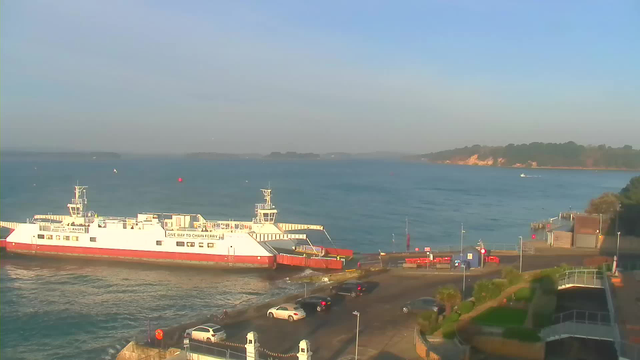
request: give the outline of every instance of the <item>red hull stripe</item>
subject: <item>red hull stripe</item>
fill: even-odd
[[[23,253],[29,255],[52,256],[70,256],[88,258],[112,258],[116,260],[186,263],[192,265],[215,266],[225,267],[227,266],[275,268],[275,257],[271,255],[263,256],[233,256],[206,254],[198,254],[152,251],[96,248],[68,246],[46,245],[35,245],[10,242],[9,240],[6,244],[8,252],[14,252]]]

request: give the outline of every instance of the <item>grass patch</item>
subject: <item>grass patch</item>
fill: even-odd
[[[505,307],[491,307],[474,318],[473,321],[475,324],[487,326],[508,327],[515,327],[524,325],[527,316],[527,312],[525,309],[521,309]]]
[[[537,330],[529,328],[519,327],[510,327],[503,330],[503,338],[508,339],[512,339],[521,341],[526,342],[540,342],[541,340]]]
[[[524,287],[526,288],[521,288],[517,290],[514,294],[514,300],[519,301],[524,301],[528,303],[532,301],[534,294],[534,289],[530,287]]]

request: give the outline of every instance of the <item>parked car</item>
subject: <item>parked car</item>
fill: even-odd
[[[439,314],[444,313],[446,307],[435,299],[430,297],[424,297],[414,300],[410,301],[403,305],[402,310],[404,314],[414,313],[432,310]]]
[[[330,297],[320,296],[310,296],[296,300],[295,304],[300,306],[304,309],[314,309],[319,312],[330,308],[332,301]]]
[[[282,304],[282,305],[268,309],[267,316],[271,318],[275,318],[286,319],[291,322],[295,320],[302,319],[306,317],[306,313],[300,306],[293,304]]]
[[[210,343],[215,342],[222,341],[226,339],[226,333],[224,329],[220,326],[216,324],[204,324],[194,328],[186,330],[185,334],[185,338],[189,338],[193,340],[201,341]]]
[[[332,294],[336,294],[347,295],[352,297],[356,297],[362,295],[366,289],[365,284],[359,281],[348,281],[341,284],[333,286],[329,289]]]

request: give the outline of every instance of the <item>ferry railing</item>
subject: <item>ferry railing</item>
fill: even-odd
[[[558,289],[575,285],[580,286],[587,287],[591,287],[602,288],[605,281],[602,271],[595,269],[577,269],[573,270],[568,270],[561,274],[558,280]]]
[[[569,322],[589,324],[594,325],[598,325],[611,326],[611,315],[607,312],[600,312],[577,310],[573,310],[554,315],[552,321],[553,324],[557,324]]]

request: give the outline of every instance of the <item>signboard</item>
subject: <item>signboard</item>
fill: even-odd
[[[473,258],[473,253],[467,253],[467,258],[468,260],[472,260]]]
[[[184,232],[166,231],[166,238],[175,238],[196,239],[217,240],[221,239],[219,234],[214,234],[203,232]]]
[[[425,252],[430,252],[431,251],[431,247],[425,247]]]

